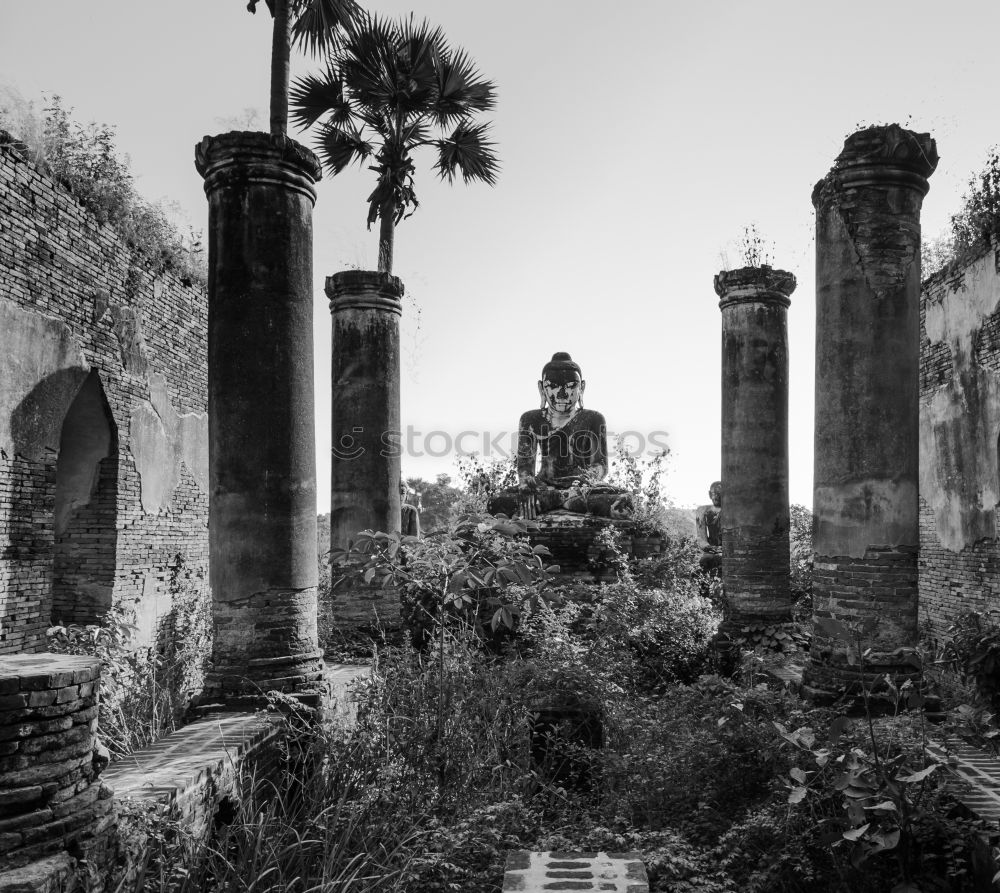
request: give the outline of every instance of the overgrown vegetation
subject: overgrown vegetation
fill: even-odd
[[[921,683],[895,690],[895,716],[848,718],[835,710],[813,707],[746,668],[733,680],[710,674],[710,637],[720,618],[683,567],[648,589],[629,579],[594,589],[590,601],[569,599],[524,581],[519,574],[502,575],[500,598],[523,607],[514,632],[500,649],[484,632],[483,614],[457,602],[478,592],[455,577],[483,559],[482,544],[442,546],[449,572],[437,578],[414,542],[397,542],[408,576],[435,582],[425,607],[430,630],[421,644],[379,651],[369,679],[358,685],[358,721],[351,730],[329,726],[294,743],[301,753],[262,798],[248,786],[234,819],[191,861],[180,863],[161,889],[230,891],[385,890],[472,893],[500,890],[504,858],[509,849],[639,850],[655,891],[729,893],[974,891],[986,888],[971,859],[970,844],[984,828],[959,812],[941,769],[925,748],[930,732],[920,715]],[[863,672],[865,645],[847,630]],[[469,565],[457,572],[454,557],[468,547]]]
[[[60,95],[46,97],[41,111],[9,87],[0,90],[0,144],[17,144],[37,166],[67,189],[100,223],[112,226],[132,253],[132,263],[154,274],[170,271],[189,283],[204,285],[207,279],[206,260],[200,235],[189,228],[183,232],[171,219],[176,210],[161,202],[150,202],[138,193],[128,158],[118,151],[114,126],[92,122],[84,124],[74,119],[71,108],[64,107]]]
[[[211,628],[210,605],[206,592],[204,568],[190,565],[178,554],[172,567],[168,587],[171,600],[171,610],[159,620],[158,634],[151,643],[137,643],[136,609],[134,605],[118,604],[110,609],[99,624],[53,626],[47,630],[47,649],[52,652],[94,656],[103,663],[99,698],[98,735],[113,759],[119,759],[153,742],[173,730],[180,724],[193,696],[202,689],[211,649]]]
[[[601,559],[615,581],[604,585],[568,584],[554,573],[544,550],[528,546],[525,522],[470,515],[425,541],[373,533],[348,556],[364,580],[401,587],[409,636],[399,645],[376,647],[371,677],[358,688],[358,724],[352,729],[327,728],[307,742],[306,780],[290,774],[263,806],[248,793],[236,815],[175,889],[238,890],[239,860],[253,860],[264,891],[334,890],[500,891],[505,854],[512,849],[638,850],[649,871],[653,892],[845,893],[962,893],[989,889],[991,871],[972,851],[988,830],[961,808],[933,740],[955,735],[981,743],[996,740],[985,698],[953,690],[942,727],[930,727],[921,710],[945,658],[912,655],[927,671],[902,685],[871,677],[866,665],[869,631],[833,623],[824,633],[844,639],[860,678],[860,701],[836,708],[818,708],[800,699],[765,673],[775,654],[804,644],[747,636],[735,661],[714,652],[713,639],[722,616],[721,594],[697,570],[698,547],[681,537],[665,536],[666,550],[645,560],[630,560],[610,533]],[[970,676],[993,674],[1000,652],[995,626],[970,620],[952,660]],[[792,509],[793,586],[801,619],[810,611],[812,515],[798,505]],[[470,460],[463,469],[473,508],[510,479],[507,466]],[[352,856],[363,869],[347,883],[342,871]],[[299,788],[325,792],[322,799],[286,796]],[[311,862],[299,860],[299,840],[316,849]]]
[[[739,239],[728,244],[736,250],[738,268],[759,268],[772,265],[774,261],[775,248],[773,242],[765,238],[760,232],[755,222],[745,225]],[[736,269],[730,261],[728,249],[724,246],[720,251],[721,268],[726,271]]]

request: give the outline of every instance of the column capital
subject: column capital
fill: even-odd
[[[825,195],[844,189],[872,186],[895,185],[912,188],[924,196],[929,189],[928,178],[935,170],[939,160],[935,140],[927,133],[918,133],[905,129],[896,123],[869,127],[848,136],[830,172],[816,184],[812,194],[813,205],[819,207]]]
[[[305,195],[314,203],[316,198],[314,184],[321,179],[321,165],[316,155],[304,146],[288,138],[261,132],[234,131],[223,134],[203,137],[195,149],[195,167],[204,179],[204,188],[207,195],[224,186],[242,184],[271,184],[293,189]]]
[[[377,309],[401,315],[404,286],[399,278],[388,273],[363,270],[345,270],[326,278],[325,289],[331,313],[349,310],[362,310]]]
[[[744,303],[757,303],[774,305],[786,308],[790,305],[790,296],[797,286],[796,276],[789,272],[763,265],[722,271],[714,277],[715,292],[721,299],[719,303],[720,309]]]

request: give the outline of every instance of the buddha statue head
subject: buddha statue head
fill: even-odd
[[[712,505],[717,508],[721,508],[722,504],[723,491],[721,481],[715,481],[710,486],[709,491],[709,495]]]
[[[586,384],[582,377],[581,367],[565,352],[557,352],[543,368],[541,378],[538,382],[538,389],[541,400],[541,408],[548,408],[557,415],[568,415],[579,405],[582,409],[582,397]]]

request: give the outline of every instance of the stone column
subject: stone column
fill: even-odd
[[[788,423],[787,309],[797,281],[791,273],[764,266],[721,272],[714,281],[722,316],[722,569],[729,615],[725,625],[736,631],[745,624],[789,622],[791,618],[789,579]]]
[[[816,625],[805,681],[805,692],[820,700],[842,689],[856,689],[861,678],[853,648],[824,620],[835,619],[862,635],[868,682],[886,673],[900,678],[914,672],[906,651],[917,642],[919,300],[920,288],[920,208],[938,159],[934,139],[892,125],[869,128],[849,136],[832,170],[813,190],[817,219],[817,278],[813,600]]]
[[[312,153],[293,141],[260,133],[231,133],[205,139],[197,146],[196,166],[204,178],[209,205],[209,303],[208,326],[210,481],[209,543],[214,617],[213,669],[206,693],[235,696],[273,689],[295,691],[321,677],[321,656],[317,642],[317,565],[313,369],[312,212],[321,165]]]
[[[401,467],[399,322],[402,310],[403,284],[397,277],[381,272],[349,270],[328,277],[326,285],[333,322],[332,355],[332,392],[331,549],[346,548],[363,529],[396,533],[400,530],[400,486]]]

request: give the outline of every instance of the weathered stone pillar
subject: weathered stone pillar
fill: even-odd
[[[295,691],[320,677],[321,657],[317,643],[317,589],[315,459],[313,376],[312,210],[321,167],[313,153],[292,141],[259,133],[231,133],[204,139],[196,149],[196,166],[204,178],[209,205],[209,304],[208,329],[210,483],[210,570],[214,615],[213,669],[208,691],[232,696],[273,689]]]
[[[917,643],[919,293],[920,289],[920,208],[938,159],[934,139],[890,125],[869,128],[849,136],[832,170],[813,190],[817,219],[817,278],[813,600],[816,625],[805,681],[806,692],[818,698],[858,686],[860,675],[854,648],[821,621],[832,617],[862,634],[867,680],[873,682],[882,674],[900,677],[913,672],[908,649]]]
[[[402,310],[403,283],[396,277],[385,273],[350,270],[328,277],[325,290],[330,300],[333,327],[332,350],[332,396],[331,545],[333,549],[345,548],[365,529],[392,533],[400,531],[400,489],[401,463],[399,322]]]
[[[722,569],[729,615],[725,626],[737,629],[744,624],[788,622],[791,618],[789,579],[788,404],[787,308],[797,281],[791,273],[765,266],[720,272],[714,281],[722,316],[722,479],[724,496],[722,515]]]

